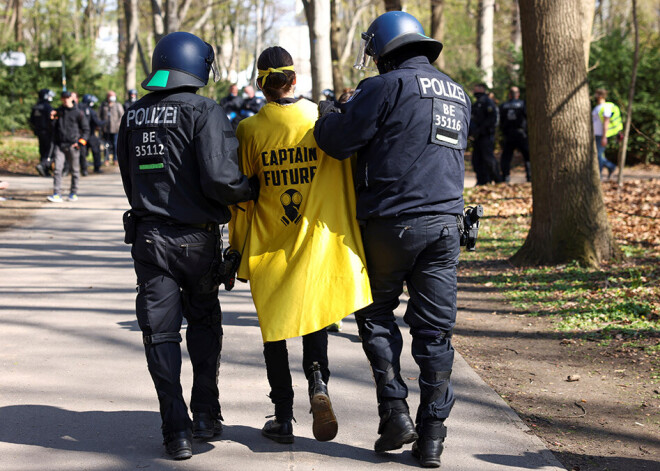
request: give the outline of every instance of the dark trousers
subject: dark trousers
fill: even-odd
[[[90,150],[91,150],[93,158],[93,163],[94,171],[99,171],[102,165],[100,144],[100,140],[97,136],[93,135],[88,139],[87,144],[84,148],[83,153],[85,155],[81,155],[81,163],[84,158],[85,162],[85,168],[87,168],[87,162],[86,160]]]
[[[50,170],[50,165],[52,161],[53,143],[53,139],[51,134],[47,133],[41,133],[37,135],[38,139],[39,146],[40,162],[43,167],[46,171]]]
[[[160,223],[139,222],[132,251],[137,279],[136,315],[143,337],[148,367],[158,395],[164,437],[171,432],[190,430],[191,423],[183,396],[180,380],[181,363],[180,330],[183,318],[188,322],[186,333],[187,347],[193,369],[193,382],[190,407],[193,412],[208,412],[215,415],[220,415],[217,381],[222,343],[221,309],[218,298],[218,287],[214,284],[211,276],[219,255],[218,244],[218,234],[186,226],[171,226]]]
[[[529,152],[529,146],[527,137],[524,135],[519,133],[515,133],[504,137],[504,139],[501,157],[501,168],[503,176],[505,179],[510,175],[511,161],[513,156],[514,150],[518,149],[521,153],[526,164],[526,170],[530,161]]]
[[[380,416],[390,410],[409,411],[406,401],[408,389],[400,373],[400,358],[402,347],[402,337],[393,312],[398,305],[405,280],[410,296],[404,319],[409,326],[412,339],[412,355],[420,369],[419,384],[421,393],[417,417],[418,426],[427,419],[446,419],[455,401],[450,381],[454,352],[450,339],[456,318],[457,270],[460,237],[456,215],[423,215],[419,216],[369,220],[363,228],[363,239],[374,303],[355,313],[365,352],[370,362],[375,382]]]
[[[503,180],[500,173],[498,163],[494,155],[494,136],[489,135],[480,137],[475,139],[473,145],[472,164],[476,175],[477,185],[484,185],[492,182],[499,183]]]
[[[270,396],[272,402],[275,406],[275,416],[279,422],[289,420],[293,417],[293,402],[294,394],[289,366],[288,355],[286,340],[264,343],[264,354],[269,384],[271,389]],[[303,350],[303,358],[302,365],[305,376],[309,379],[312,372],[312,364],[318,361],[323,380],[327,384],[330,374],[328,367],[327,347],[328,343],[328,334],[324,328],[319,331],[302,336]]]

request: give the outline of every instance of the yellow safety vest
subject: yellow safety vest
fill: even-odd
[[[372,300],[361,237],[355,214],[355,198],[350,160],[338,161],[325,154],[317,145],[312,131],[318,114],[316,105],[304,99],[288,106],[269,102],[257,114],[242,121],[236,131],[239,142],[239,161],[242,171],[249,177],[257,174],[261,185],[258,201],[240,204],[232,209],[232,219],[229,225],[230,245],[243,253],[238,278],[248,279],[258,316],[264,342],[276,341],[315,332],[370,304]]]
[[[606,134],[607,139],[608,138],[616,135],[623,130],[623,126],[621,117],[620,108],[615,104],[611,102],[606,102],[600,107],[599,114],[598,112],[601,122],[604,122],[604,113],[605,105],[609,106],[612,112],[608,126]]]

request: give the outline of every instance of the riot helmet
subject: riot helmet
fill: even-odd
[[[358,69],[364,69],[369,67],[369,59],[373,58],[376,62],[405,46],[414,44],[421,55],[425,55],[433,63],[439,55],[443,47],[442,43],[425,35],[422,25],[413,15],[400,11],[390,11],[380,16],[373,21],[366,32],[361,35],[362,39],[354,67]]]
[[[152,57],[152,71],[142,83],[143,88],[150,91],[169,90],[185,87],[201,88],[207,84],[210,70],[214,72],[214,82],[218,79],[219,75],[214,64],[214,52],[212,46],[191,33],[183,32],[173,32],[160,39],[155,48]]]
[[[84,94],[82,98],[82,103],[88,106],[93,107],[99,101],[97,97],[91,94]]]
[[[52,90],[43,88],[45,89],[42,89],[38,92],[39,100],[52,102],[53,98],[55,97],[55,93]]]
[[[135,89],[129,89],[127,92],[128,96],[131,97],[137,97],[138,91]]]

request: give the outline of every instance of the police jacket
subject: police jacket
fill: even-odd
[[[475,139],[486,138],[493,138],[497,124],[498,116],[498,109],[494,102],[484,93],[475,94],[476,100],[472,107],[472,111],[470,129],[470,133]]]
[[[102,128],[105,122],[100,119],[97,114],[93,108],[87,105],[81,105],[81,109],[82,109],[89,123],[90,129],[90,136],[98,129]]]
[[[519,99],[512,99],[500,105],[500,128],[504,136],[507,137],[526,136],[527,122],[525,102]]]
[[[357,217],[361,220],[392,217],[401,215],[434,213],[461,214],[463,210],[464,152],[466,146],[470,112],[470,102],[461,86],[431,65],[425,56],[416,56],[402,62],[396,69],[360,82],[353,96],[347,103],[340,105],[343,112],[329,114],[320,118],[315,125],[314,135],[320,147],[331,156],[342,160],[357,152],[357,163],[355,180],[357,197]]]
[[[50,116],[53,109],[50,102],[46,100],[40,101],[32,107],[29,123],[31,128],[36,135],[50,135],[53,131],[53,121]]]
[[[230,220],[230,213],[227,206],[250,199],[250,188],[247,178],[239,171],[237,157],[238,142],[222,109],[212,100],[197,95],[188,89],[169,91],[161,91],[149,93],[133,105],[123,116],[119,132],[117,154],[125,192],[136,217],[155,216],[174,223],[187,224],[224,223]]]
[[[241,114],[243,114],[243,111],[247,111],[256,114],[266,103],[264,99],[256,96],[254,96],[243,101],[241,108]]]
[[[242,97],[232,95],[228,95],[220,101],[220,105],[224,110],[227,115],[234,113],[238,115],[242,106],[243,102]]]
[[[89,138],[90,130],[89,124],[82,110],[76,104],[71,108],[60,106],[57,110],[57,119],[55,120],[54,139],[55,144],[63,150],[78,142],[81,139],[85,141]]]

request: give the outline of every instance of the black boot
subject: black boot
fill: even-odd
[[[219,435],[222,433],[223,428],[221,420],[223,420],[221,415],[219,413],[214,417],[211,413],[205,412],[193,412],[193,423],[192,428],[193,434],[193,438],[200,440],[207,440]]]
[[[262,430],[262,435],[279,443],[286,444],[294,443],[294,439],[292,423],[291,419],[279,421],[277,418],[267,421]]]
[[[531,182],[531,162],[525,162],[525,166],[526,180],[527,182]]]
[[[376,453],[381,453],[401,448],[404,444],[413,443],[418,437],[413,422],[408,412],[404,412],[392,410],[388,410],[381,418],[378,431],[381,436],[375,443],[374,449]]]
[[[323,380],[318,362],[313,362],[312,367],[312,373],[309,379],[309,392],[311,408],[310,412],[313,414],[313,435],[319,441],[329,441],[335,438],[338,430],[338,426],[337,422],[328,393],[327,386]]]
[[[172,432],[165,438],[164,443],[167,453],[172,456],[173,459],[178,460],[184,460],[192,457],[192,447],[190,439],[190,431],[180,431],[178,432]]]
[[[419,437],[412,447],[412,454],[419,462],[422,467],[429,468],[435,468],[440,467],[441,461],[440,457],[443,451],[443,443],[446,436],[446,428],[441,420],[433,420],[425,423],[418,427]]]

